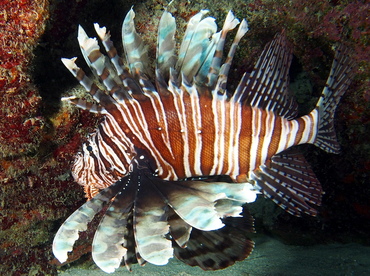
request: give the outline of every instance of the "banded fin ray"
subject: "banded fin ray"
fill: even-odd
[[[170,230],[172,238],[177,244],[180,248],[185,248],[190,237],[193,227],[191,226],[178,216],[172,208],[170,208],[168,214],[168,221],[170,226]]]
[[[321,206],[321,198],[323,193],[322,188],[314,173],[302,154],[295,149],[289,149],[272,157],[269,165],[262,165],[252,173],[251,179],[253,179],[261,189],[262,193],[267,197],[271,199],[282,208],[293,215],[300,216],[304,213],[313,216],[317,216],[317,210],[306,203],[310,203],[317,206]]]
[[[114,272],[120,265],[123,257],[127,255],[128,250],[125,246],[130,236],[129,223],[128,221],[132,212],[133,200],[131,199],[135,198],[135,185],[128,185],[131,177],[130,175],[119,180],[124,184],[122,188],[108,208],[96,231],[92,245],[92,256],[95,263],[104,271],[108,273]]]
[[[80,47],[80,49],[86,62],[89,66],[94,75],[98,78],[104,83],[105,87],[109,90],[113,89],[113,87],[117,85],[114,79],[117,76],[111,65],[108,58],[100,52],[100,48],[98,42],[96,38],[89,38],[84,30],[80,24],[78,30],[78,37],[77,37]]]
[[[113,103],[112,99],[101,90],[90,78],[86,76],[85,72],[80,68],[75,63],[77,59],[76,57],[70,59],[66,58],[62,58],[61,60],[65,66],[80,83],[84,88],[93,98],[97,103],[104,102],[107,104]],[[70,102],[80,108],[85,110],[89,110],[90,112],[102,114],[107,114],[107,111],[104,106],[100,105],[101,104],[90,103],[86,101],[79,98],[73,98],[67,98]]]
[[[73,246],[75,242],[79,237],[78,233],[82,232],[87,230],[87,224],[92,221],[92,220],[97,213],[101,211],[104,206],[119,192],[122,187],[122,181],[117,181],[116,183],[103,190],[96,196],[92,199],[88,201],[84,204],[71,215],[67,219],[62,225],[55,236],[53,243],[53,252],[55,256],[61,263],[65,262],[68,258],[68,252],[71,252],[73,250]]]
[[[135,14],[132,8],[127,14],[124,20],[122,27],[122,42],[127,61],[131,75],[138,78],[140,74],[150,75],[148,71],[149,67],[149,63],[147,53],[147,48],[144,42],[141,38],[136,31],[134,24],[134,20]]]
[[[216,50],[211,63],[208,73],[207,77],[208,81],[207,86],[213,88],[215,85],[216,80],[220,70],[225,42],[227,33],[235,28],[239,23],[239,21],[230,10],[227,15],[223,26],[221,31],[220,38],[217,43],[216,48]]]
[[[220,218],[231,216],[238,217],[242,210],[241,205],[246,202],[253,202],[256,198],[256,194],[260,192],[255,190],[251,184],[245,183],[206,182],[198,181],[161,181],[161,183],[155,180],[154,184],[171,207],[187,224],[204,231],[216,230],[224,226]],[[229,201],[228,204],[222,200]],[[220,202],[218,206],[216,202]]]
[[[212,231],[201,231],[197,229],[193,229],[189,240],[186,247],[174,246],[174,252],[176,257],[185,263],[191,266],[198,266],[204,270],[209,271],[223,269],[234,264],[237,261],[243,260],[250,255],[254,247],[254,242],[248,237],[250,233],[254,233],[253,220],[252,216],[244,209],[242,218],[228,218],[224,219],[225,227]]]
[[[315,109],[319,111],[318,133],[314,144],[327,152],[339,154],[340,148],[339,144],[337,141],[334,124],[334,114],[339,102],[341,98],[348,88],[355,74],[355,60],[350,57],[350,50],[343,45],[341,45],[337,48],[329,76],[320,98]]]
[[[156,70],[158,81],[163,81],[165,82],[169,80],[169,74],[170,68],[174,68],[176,62],[175,49],[175,40],[176,24],[175,19],[168,11],[164,11],[159,23],[158,30],[158,36],[156,54],[157,58],[156,59],[157,64],[156,65]]]
[[[243,19],[239,26],[233,42],[230,48],[226,59],[224,63],[221,67],[219,72],[216,86],[214,90],[218,93],[224,94],[226,92],[226,88],[227,78],[237,47],[241,39],[246,33],[249,30],[247,20]]]
[[[179,50],[178,59],[175,69],[179,72],[183,78],[182,81],[189,84],[193,82],[193,77],[197,75],[199,71],[202,67],[205,61],[212,57],[216,47],[215,47],[219,38],[219,34],[215,35],[217,28],[214,20],[216,19],[209,17],[202,19],[202,17],[209,11],[203,10],[190,19],[182,42]]]
[[[116,49],[113,44],[113,43],[110,38],[110,32],[107,32],[106,27],[100,27],[99,24],[95,23],[94,26],[95,30],[99,37],[110,59],[116,70],[118,75],[124,74],[123,69],[124,65],[122,60],[119,56]]]
[[[173,249],[171,244],[171,240],[166,237],[169,233],[169,224],[167,220],[167,212],[168,206],[162,198],[151,184],[152,180],[146,176],[143,175],[138,177],[138,194],[135,199],[133,213],[133,228],[137,251],[144,260],[156,265],[163,265],[167,264],[169,259],[173,257]]]
[[[103,84],[109,93],[114,96],[114,94],[119,92],[125,95],[125,97],[129,97],[123,89],[121,81],[117,74],[118,73],[124,70],[119,66],[116,55],[110,59],[103,54],[101,52],[96,38],[89,38],[83,28],[79,25],[78,34],[78,40],[80,47],[82,53],[86,62],[94,74]],[[103,44],[106,48],[107,53],[111,55],[115,50],[113,44],[110,40],[105,27],[101,28],[96,22],[94,25],[95,30]]]
[[[127,231],[127,235],[125,235],[125,239],[123,245],[127,250],[125,255],[124,256],[124,263],[128,271],[132,272],[132,264],[138,263],[141,267],[147,263],[140,255],[137,251],[137,249],[134,235],[133,222],[133,210],[131,210],[127,218],[127,225],[126,227]]]
[[[242,102],[245,104],[256,107],[275,112],[277,115],[290,119],[297,117],[298,106],[294,98],[289,95],[288,87],[289,81],[289,70],[292,57],[291,50],[287,45],[285,34],[277,34],[274,40],[267,44],[257,62],[253,71],[249,75],[245,73],[239,83],[232,98],[236,102]]]
[[[133,79],[134,77],[124,68],[120,59],[117,55],[116,50],[110,39],[110,34],[107,32],[105,27],[100,27],[96,22],[94,25],[95,30],[103,44],[108,54],[112,56],[110,60],[100,52],[100,48],[96,39],[97,38],[89,38],[81,26],[79,26],[78,39],[81,51],[82,52],[86,62],[89,66],[94,74],[103,84],[111,96],[118,102],[122,99],[131,99],[130,91],[135,96],[141,96],[143,93],[142,89]],[[99,102],[101,99],[95,99]]]
[[[199,12],[190,19],[187,25],[184,36],[183,37],[178,56],[178,59],[175,68],[178,72],[180,72],[179,68],[181,68],[184,62],[185,57],[190,44],[194,33],[199,23],[202,19],[204,15],[208,13],[208,10],[202,10]]]
[[[145,73],[141,71],[137,71],[134,75],[130,74],[129,70],[125,68],[123,64],[122,59],[118,56],[117,51],[110,39],[110,34],[107,32],[105,27],[100,27],[96,22],[94,25],[96,32],[103,44],[112,64],[116,71],[112,70],[112,65],[107,61],[107,67],[100,69],[104,74],[99,76],[105,86],[109,92],[112,96],[118,103],[125,99],[131,100],[132,98],[139,99],[146,99],[143,97],[144,91],[150,90],[153,91],[154,89],[153,85],[147,79]],[[131,25],[126,28],[130,29]],[[124,25],[122,29],[125,29]],[[90,53],[93,55],[95,53]],[[135,78],[136,75],[137,81]]]

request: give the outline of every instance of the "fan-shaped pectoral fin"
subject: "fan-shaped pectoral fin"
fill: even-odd
[[[81,232],[86,231],[88,222],[91,222],[95,215],[102,210],[102,209],[119,191],[121,189],[122,183],[119,181],[114,184],[103,190],[96,196],[84,204],[71,215],[67,219],[62,225],[59,229],[54,239],[53,244],[53,252],[55,256],[61,263],[65,262],[68,258],[68,252],[71,252],[73,250],[73,246],[75,242],[79,237],[78,233]]]

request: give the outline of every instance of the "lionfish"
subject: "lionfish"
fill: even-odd
[[[288,212],[296,216],[304,214],[315,216],[317,212],[313,206],[319,206],[323,192],[319,181],[301,153],[294,146],[302,144],[313,144],[330,153],[338,153],[339,147],[334,129],[333,119],[336,106],[350,84],[354,66],[347,49],[341,45],[337,49],[329,77],[316,106],[308,115],[297,117],[297,104],[288,91],[289,71],[292,55],[284,34],[279,34],[266,46],[251,73],[244,73],[234,92],[229,92],[226,86],[228,75],[237,45],[249,28],[246,20],[239,21],[230,11],[227,15],[222,30],[218,32],[214,17],[205,17],[206,11],[202,10],[190,19],[177,55],[175,37],[175,18],[165,10],[159,22],[154,76],[151,72],[146,45],[134,28],[134,12],[131,8],[123,21],[122,36],[125,60],[119,56],[105,27],[94,26],[107,55],[102,54],[97,39],[88,37],[80,25],[78,32],[78,41],[85,60],[101,84],[96,84],[75,64],[76,58],[62,60],[64,64],[93,98],[95,103],[72,97],[71,102],[80,108],[104,115],[105,119],[89,137],[76,157],[72,170],[75,181],[84,186],[88,201],[77,210],[62,224],[53,241],[53,253],[60,262],[65,262],[78,236],[101,210],[105,212],[96,231],[92,245],[92,256],[95,263],[105,272],[114,272],[123,261],[130,271],[132,263],[163,265],[174,255],[187,264],[209,270],[225,268],[249,256],[254,244],[245,233],[253,232],[253,220],[243,206],[254,201],[259,193],[271,199]],[[223,51],[227,33],[238,26],[227,56],[223,59]]]

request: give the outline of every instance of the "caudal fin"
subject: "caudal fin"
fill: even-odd
[[[318,132],[314,144],[324,150],[330,153],[339,153],[340,147],[337,141],[334,125],[334,114],[337,106],[341,98],[346,91],[354,75],[355,71],[354,69],[355,65],[354,61],[349,54],[349,49],[342,45],[341,44],[336,51],[330,74],[327,81],[324,89],[314,111],[312,112],[318,112]]]

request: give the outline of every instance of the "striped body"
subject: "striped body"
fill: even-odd
[[[319,182],[303,155],[294,146],[310,143],[334,154],[339,151],[334,129],[333,118],[336,106],[351,81],[353,64],[344,46],[338,48],[326,86],[316,106],[308,115],[297,117],[297,105],[288,92],[289,70],[292,54],[283,34],[277,35],[265,48],[251,73],[243,73],[235,91],[227,91],[227,78],[238,43],[248,29],[247,21],[240,22],[229,12],[220,33],[212,17],[204,17],[206,11],[201,11],[190,19],[177,56],[175,38],[176,20],[165,10],[159,24],[155,75],[148,71],[149,65],[145,44],[134,28],[134,12],[130,9],[123,23],[122,34],[125,59],[120,58],[105,28],[95,27],[108,57],[101,53],[97,40],[88,37],[80,26],[77,39],[86,62],[105,88],[101,89],[75,64],[76,58],[61,60],[96,102],[92,104],[81,99],[69,98],[77,107],[104,115],[105,119],[89,137],[76,157],[72,170],[73,178],[84,187],[88,200],[63,223],[54,239],[53,252],[61,262],[66,261],[80,230],[84,232],[95,215],[109,205],[96,231],[92,246],[92,255],[96,264],[106,272],[112,272],[121,265],[122,258],[129,271],[132,263],[164,265],[173,256],[192,266],[198,265],[205,270],[221,269],[247,257],[253,249],[253,242],[247,237],[246,232],[253,232],[253,219],[242,206],[254,201],[260,192],[293,215],[317,215],[317,210],[311,205],[320,205],[323,191]],[[223,50],[227,33],[240,24],[227,55],[223,60]]]
[[[228,175],[237,182],[244,182],[251,178],[251,173],[261,165],[266,163],[274,155],[292,146],[307,143],[311,143],[315,140],[317,129],[317,112],[292,120],[277,116],[273,112],[240,104],[223,96],[213,97],[209,94],[199,96],[196,89],[190,89],[165,95],[147,94],[145,99],[141,100],[134,99],[123,101],[115,106],[114,116],[107,116],[107,120],[100,125],[98,136],[105,136],[94,143],[101,144],[93,157],[83,164],[82,156],[77,159],[74,171],[77,182],[84,183],[87,176],[80,174],[89,167],[90,162],[97,164],[102,159],[99,168],[95,168],[97,178],[101,176],[99,188],[104,188],[110,185],[127,173],[127,167],[131,157],[126,155],[131,143],[136,147],[148,149],[156,161],[159,177],[168,180],[175,180],[197,176],[210,175]],[[107,168],[117,168],[116,177],[107,178]],[[89,184],[96,182],[90,180]],[[111,150],[101,150],[106,148]]]

